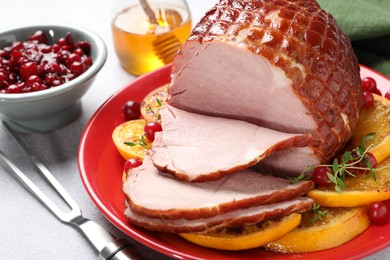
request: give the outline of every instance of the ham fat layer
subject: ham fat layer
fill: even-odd
[[[305,197],[301,197],[290,200],[267,205],[254,206],[249,208],[241,209],[225,213],[209,218],[200,218],[191,220],[183,219],[178,219],[174,220],[159,218],[153,218],[137,214],[127,207],[124,213],[131,223],[148,229],[162,232],[173,233],[200,232],[206,233],[230,227],[238,227],[244,225],[256,224],[263,221],[285,216],[293,213],[306,211],[312,207],[314,201],[312,199]]]
[[[161,171],[171,173],[177,178],[187,181],[197,182],[202,181],[208,181],[220,178],[224,175],[239,171],[254,165],[275,151],[282,150],[297,146],[305,146],[309,143],[310,135],[289,134],[261,127],[244,121],[208,116],[187,112],[168,105],[160,110],[163,131],[156,133],[151,152],[152,162]]]
[[[301,181],[294,184],[290,184],[291,180],[261,174],[247,169],[214,181],[196,183],[192,183],[180,181],[169,175],[161,173],[154,166],[149,156],[145,156],[142,166],[129,170],[127,178],[123,185],[123,190],[126,196],[129,206],[133,212],[153,218],[170,219],[187,219],[187,220],[212,217],[229,212],[260,205],[266,205],[291,199],[302,195],[314,188],[312,181]]]

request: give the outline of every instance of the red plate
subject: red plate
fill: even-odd
[[[145,95],[157,87],[169,82],[170,78],[170,65],[141,77],[120,90],[106,101],[95,113],[87,125],[82,136],[79,151],[79,167],[82,180],[87,191],[99,210],[118,228],[134,239],[147,246],[162,253],[175,258],[196,259],[252,259],[256,258],[269,259],[281,258],[285,259],[305,257],[312,259],[360,258],[374,253],[390,245],[390,224],[382,226],[372,226],[362,234],[348,243],[336,248],[315,253],[301,254],[288,254],[284,255],[267,252],[261,249],[255,249],[237,252],[226,252],[199,247],[185,241],[177,236],[148,231],[129,225],[124,216],[124,196],[121,191],[121,180],[124,161],[117,151],[111,139],[112,132],[115,127],[124,121],[121,109],[126,100],[134,100],[141,101]],[[374,71],[362,66],[361,77],[369,76],[374,78],[383,94],[390,89],[390,79],[383,76]]]

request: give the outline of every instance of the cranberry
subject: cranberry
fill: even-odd
[[[367,91],[364,91],[364,108],[366,109],[372,107],[374,104],[374,98],[372,93]]]
[[[46,75],[44,79],[44,82],[47,86],[52,87],[60,85],[64,83],[64,81],[62,77],[56,74],[55,74],[50,73]]]
[[[57,40],[57,44],[60,46],[65,46],[67,44],[66,41],[65,37],[61,37],[61,38]]]
[[[389,92],[388,90],[384,96],[386,99],[390,100],[390,89]]]
[[[81,59],[80,55],[79,55],[75,53],[72,53],[67,57],[66,62],[67,67],[70,67],[71,64],[75,62],[80,62],[81,60]]]
[[[333,173],[330,167],[323,166],[319,166],[315,168],[312,173],[312,180],[317,184],[320,186],[328,186],[330,183],[327,173],[333,174]]]
[[[17,84],[11,84],[13,85],[9,85],[7,88],[7,93],[22,93],[23,91],[23,87],[25,87]]]
[[[387,206],[383,203],[382,202],[378,202],[370,205],[369,212],[369,216],[373,224],[379,225],[383,225],[387,223],[388,221],[388,210]]]
[[[122,110],[125,117],[127,121],[137,119],[139,118],[141,114],[140,109],[140,105],[138,102],[130,100],[131,101],[127,101],[122,107]]]
[[[51,46],[44,45],[40,47],[40,51],[45,54],[51,53],[53,49]]]
[[[368,152],[367,152],[365,156],[365,159],[369,162],[370,162],[371,165],[373,169],[377,168],[377,161],[375,157],[372,153]]]
[[[375,80],[373,78],[369,77],[366,77],[362,79],[362,85],[364,90],[369,92],[373,92],[377,89],[377,85]]]
[[[161,132],[162,130],[162,129],[161,125],[157,122],[150,122],[146,124],[144,128],[144,133],[146,137],[149,141],[153,142],[155,138],[155,133],[157,132]]]
[[[80,48],[78,48],[73,51],[74,54],[78,54],[79,56],[83,56],[84,54],[83,50]]]
[[[71,73],[77,76],[82,74],[87,68],[87,67],[84,62],[79,62],[75,61],[77,62],[73,62],[69,67]]]
[[[45,89],[62,84],[78,76],[87,70],[93,63],[92,58],[87,56],[86,52],[92,46],[87,42],[79,42],[75,43],[71,34],[69,33],[64,37],[58,40],[57,43],[51,46],[46,44],[46,35],[41,31],[37,31],[29,37],[29,41],[21,42],[14,42],[9,46],[0,49],[0,89],[1,93],[18,93],[36,91]]]
[[[33,84],[32,87],[32,91],[38,91],[47,89],[47,86],[46,85],[42,83],[37,82]]]
[[[134,158],[131,158],[127,160],[124,165],[124,170],[126,174],[130,169],[135,168],[141,165],[142,165],[142,161],[138,159]]]
[[[89,42],[85,41],[80,41],[76,44],[76,48],[78,48],[82,49],[85,54],[88,55],[90,54],[91,48],[91,44]]]
[[[21,76],[23,80],[25,80],[29,77],[33,75],[36,75],[38,71],[38,69],[37,65],[33,62],[28,62],[24,64],[20,67],[20,76]]]
[[[31,75],[33,76],[28,77],[28,79],[27,79],[25,84],[27,85],[25,86],[31,87],[33,87],[31,86],[35,83],[42,83],[42,79],[36,75]]]
[[[59,65],[56,63],[51,63],[49,64],[45,64],[43,67],[43,73],[48,74],[50,73],[63,74],[63,70],[60,65]]]
[[[373,93],[378,95],[381,96],[382,96],[382,93],[381,92],[378,88],[374,90]]]
[[[32,34],[29,38],[30,41],[37,41],[39,43],[46,43],[47,41],[46,42],[46,37],[43,32],[39,30],[40,31],[36,31],[33,35]]]

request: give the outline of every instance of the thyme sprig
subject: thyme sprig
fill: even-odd
[[[322,166],[328,167],[332,169],[332,172],[326,172],[329,181],[335,185],[335,190],[339,193],[346,190],[345,181],[346,176],[356,177],[355,172],[362,172],[367,173],[366,177],[368,178],[372,177],[376,182],[376,176],[375,171],[371,163],[366,157],[367,153],[372,146],[366,148],[365,143],[369,140],[373,138],[375,133],[370,133],[362,138],[361,145],[349,151],[344,152],[339,161],[339,158],[335,158],[331,164],[327,165],[313,165],[309,166],[303,171],[301,175],[313,170],[317,167]]]
[[[136,142],[124,142],[124,144],[132,147],[138,145],[142,146],[146,148],[148,145],[145,140],[145,139],[144,135],[141,135]]]
[[[314,201],[312,208],[314,215],[311,219],[310,222],[312,222],[312,223],[318,220],[320,220],[327,214],[328,210],[320,210],[320,205],[319,205],[315,202]]]
[[[302,172],[301,173],[301,174],[295,177],[289,177],[287,178],[291,180],[290,184],[294,184],[300,181],[308,180],[311,178],[305,174],[307,173],[305,172],[309,171],[307,169]]]

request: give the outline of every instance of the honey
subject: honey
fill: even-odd
[[[158,18],[158,25],[152,24],[148,19],[141,6],[135,5],[127,8],[118,13],[113,20],[112,25],[112,31],[115,50],[118,58],[123,68],[128,72],[135,75],[141,75],[159,68],[172,61],[173,55],[167,55],[164,44],[169,46],[175,50],[169,50],[169,53],[175,53],[181,44],[186,40],[190,33],[191,29],[191,19],[188,10],[181,7],[171,5],[158,8],[159,11],[156,14]],[[171,44],[169,43],[176,40],[177,44]]]

